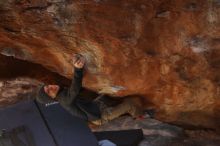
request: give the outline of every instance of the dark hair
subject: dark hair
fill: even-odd
[[[37,92],[36,100],[40,103],[45,104],[50,103],[56,101],[54,100],[46,93],[45,94],[44,87],[46,85],[42,85],[39,89],[38,94]]]

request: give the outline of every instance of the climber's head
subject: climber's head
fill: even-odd
[[[56,98],[57,94],[58,93],[60,88],[59,85],[45,85],[44,88],[44,92],[53,99]]]
[[[38,94],[36,98],[37,101],[41,103],[46,104],[52,102],[54,102],[60,89],[60,86],[58,85],[44,85],[42,86],[41,86],[38,92]]]

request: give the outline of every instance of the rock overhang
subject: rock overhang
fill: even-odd
[[[138,96],[143,99],[144,107],[148,108],[148,103],[152,103],[158,112],[157,117],[165,121],[172,122],[177,122],[213,128],[218,127],[219,118],[220,90],[219,84],[220,80],[219,60],[220,34],[220,11],[219,2],[215,0],[207,1],[172,1],[148,1],[150,0],[136,1],[131,0],[125,1],[84,1],[78,0],[74,1],[58,0],[43,0],[25,1],[6,0],[0,4],[1,17],[0,28],[0,53],[7,56],[12,56],[18,59],[40,64],[49,70],[55,72],[70,80],[73,72],[71,62],[71,57],[73,53],[81,53],[86,57],[87,61],[83,86],[98,93],[107,94],[117,97],[130,96]]]

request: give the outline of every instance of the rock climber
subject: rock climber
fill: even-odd
[[[124,100],[121,104],[119,104],[114,107],[105,106],[105,103],[102,102],[102,98],[95,101],[90,101],[83,99],[79,97],[80,90],[82,86],[83,73],[83,69],[85,64],[85,59],[82,55],[78,54],[74,54],[72,58],[72,60],[74,71],[72,82],[70,86],[71,87],[64,87],[57,85],[42,85],[39,89],[36,99],[39,103],[46,104],[51,103],[56,101],[60,103],[61,106],[73,115],[80,118],[90,122],[96,125],[100,125],[104,123],[114,119],[124,114],[129,114],[134,118],[140,115],[142,112],[139,107],[132,102],[128,100]]]

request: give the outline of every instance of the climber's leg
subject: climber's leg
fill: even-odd
[[[137,116],[142,115],[142,110],[135,104],[130,100],[125,100],[124,102],[120,104],[115,107],[112,107],[104,109],[102,113],[102,119],[105,121],[109,121],[114,119],[122,115],[127,113],[131,115],[134,118],[139,117]]]

